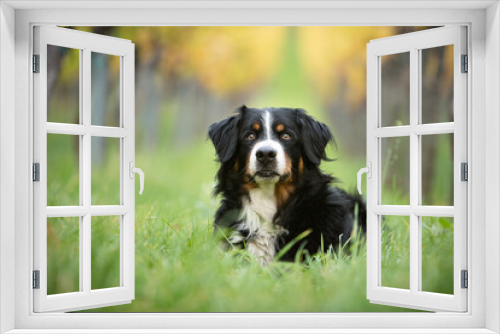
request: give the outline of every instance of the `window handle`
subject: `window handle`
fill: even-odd
[[[144,188],[144,180],[145,176],[143,171],[139,168],[134,167],[134,163],[132,160],[129,164],[130,169],[129,170],[129,175],[131,179],[134,179],[134,175],[135,173],[139,174],[140,178],[140,190],[139,194],[142,195]]]
[[[357,187],[359,194],[362,194],[361,187],[361,178],[363,173],[367,173],[367,178],[371,178],[371,162],[367,162],[367,167],[363,168],[360,169],[357,173]]]

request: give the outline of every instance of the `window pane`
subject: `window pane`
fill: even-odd
[[[410,219],[406,216],[382,216],[381,229],[381,286],[388,287],[406,289],[410,289]]]
[[[47,206],[76,206],[80,205],[79,192],[79,145],[80,137],[72,135],[51,134],[47,134]]]
[[[453,56],[454,50],[453,45],[445,46],[421,50],[422,78],[422,123],[453,122],[454,118],[453,112],[454,78],[454,61]]]
[[[404,52],[404,53],[381,56],[381,119],[383,127],[405,125],[409,125],[410,103],[410,52]]]
[[[446,217],[421,217],[422,235],[422,291],[450,294],[454,294],[454,286],[453,288],[454,278],[453,272],[454,266],[454,219]]]
[[[454,142],[454,138],[453,134],[441,134],[437,135],[425,135],[421,137],[422,151],[422,205],[433,205],[454,206],[454,169],[454,155],[453,150]]]
[[[91,174],[92,181],[91,188],[91,205],[120,205],[120,138],[92,137],[91,142],[92,169]]]
[[[79,90],[80,68],[79,61],[80,50],[57,46],[47,45],[47,118],[48,122],[71,123],[77,124],[80,122],[79,115],[79,108],[80,104],[79,95]]]
[[[92,125],[120,127],[120,56],[117,56],[93,52],[91,54],[91,95],[92,111],[91,113]]]
[[[381,171],[382,185],[381,194],[382,196],[381,203],[385,205],[409,205],[409,137],[393,137],[389,138],[381,138],[382,143],[381,146],[382,151],[381,156]]]
[[[98,216],[91,218],[91,289],[100,289],[120,286],[120,216]]]
[[[65,217],[63,218],[47,218],[47,295],[80,291],[79,284],[79,235],[80,217]]]

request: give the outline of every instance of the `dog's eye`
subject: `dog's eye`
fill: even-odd
[[[246,139],[253,140],[257,137],[256,136],[255,133],[251,132],[246,135]]]
[[[285,140],[288,140],[292,138],[292,137],[289,133],[285,132],[284,131],[281,135],[281,138]]]

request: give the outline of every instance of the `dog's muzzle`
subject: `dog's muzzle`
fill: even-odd
[[[255,176],[264,181],[269,179],[269,182],[276,177],[279,177],[279,174],[275,171],[276,167],[276,150],[269,146],[264,146],[266,147],[262,147],[255,152],[255,156],[257,157],[257,170]]]
[[[252,178],[257,182],[276,182],[281,178],[285,168],[285,158],[283,149],[276,141],[267,140],[256,145],[251,153],[249,170]]]
[[[256,176],[263,178],[273,178],[280,175],[275,171],[276,167],[276,157],[277,153],[275,149],[271,147],[268,146],[259,148],[256,153],[257,165]]]

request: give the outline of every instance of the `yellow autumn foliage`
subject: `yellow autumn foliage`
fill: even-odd
[[[354,108],[365,102],[366,86],[366,45],[371,40],[395,35],[395,27],[359,27],[343,26],[335,27],[311,26],[309,27],[300,27],[298,34],[300,58],[305,69],[307,75],[314,85],[323,100],[332,98],[341,92],[349,106]]]
[[[280,27],[224,27],[205,27],[197,32],[186,44],[186,65],[190,75],[197,78],[202,85],[217,95],[226,95],[248,90],[261,85],[263,81],[267,80],[275,74],[281,57],[280,53],[285,39],[286,27]]]
[[[80,75],[79,71],[80,53],[78,50],[72,49],[66,49],[65,52],[66,52],[62,60],[61,68],[63,69],[58,76],[60,76],[59,81],[65,84],[73,85],[79,82],[78,79]]]
[[[158,68],[166,80],[172,76],[199,81],[201,85],[214,94],[224,96],[248,90],[259,85],[273,75],[280,59],[280,52],[285,39],[286,27],[248,27],[118,27],[117,37],[131,39],[136,45],[141,63],[147,63],[154,60],[157,55],[161,59]],[[113,64],[114,71],[118,68],[117,64]]]
[[[422,85],[425,87],[431,87],[434,81],[439,80],[439,94],[442,96],[452,96],[453,92],[454,63],[453,59],[454,55],[454,46],[445,46],[444,49],[444,53],[443,58],[434,56],[432,57],[427,57],[425,63],[422,63],[422,77],[423,81]],[[443,66],[442,73],[439,75],[439,70],[440,62]],[[436,78],[438,74],[440,78]]]

